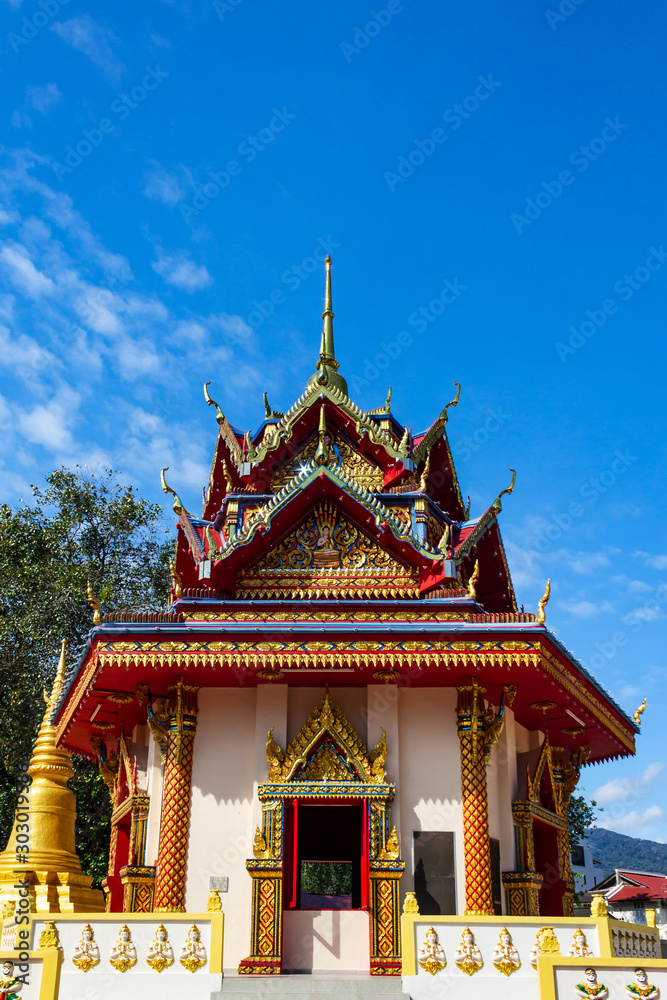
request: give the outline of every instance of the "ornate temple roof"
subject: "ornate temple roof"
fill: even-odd
[[[314,686],[361,686],[382,681],[427,687],[464,685],[477,675],[494,704],[508,681],[518,688],[511,710],[528,730],[549,732],[551,742],[575,751],[585,742],[593,762],[633,753],[637,726],[544,625],[548,588],[535,615],[518,611],[499,526],[503,497],[513,492],[516,475],[485,510],[472,515],[462,498],[446,432],[449,411],[459,404],[460,386],[426,432],[416,435],[391,412],[391,390],[380,408],[364,412],[350,399],[335,356],[330,262],[327,258],[323,328],[319,359],[304,391],[286,413],[274,411],[264,396],[265,418],[254,432],[236,430],[204,386],[206,402],[216,410],[218,431],[201,517],[187,510],[163,474],[163,489],[172,496],[178,526],[169,611],[144,615],[114,614],[96,625],[58,707],[58,738],[69,748],[88,754],[92,735],[128,733],[145,719],[145,695],[164,695],[176,672],[198,686],[252,686],[267,682]]]

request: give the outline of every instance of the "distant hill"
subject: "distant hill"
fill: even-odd
[[[590,830],[584,843],[591,848],[594,860],[602,865],[599,881],[616,868],[626,868],[632,870],[667,874],[667,845],[653,841],[634,838],[611,831],[596,828]]]

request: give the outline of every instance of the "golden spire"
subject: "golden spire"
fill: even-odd
[[[333,329],[333,320],[331,284],[331,257],[327,256],[325,263],[326,270],[324,311],[322,315],[323,323],[319,360],[316,365],[317,371],[309,380],[308,385],[331,386],[341,391],[347,396],[348,390],[346,381],[338,372],[339,365],[335,357]]]
[[[103,893],[89,889],[92,879],[82,874],[75,844],[76,801],[74,793],[67,785],[73,774],[69,754],[56,746],[56,731],[52,718],[65,688],[66,656],[66,643],[63,639],[58,666],[50,696],[44,691],[46,706],[28,770],[32,782],[19,796],[17,812],[21,817],[20,830],[28,829],[28,843],[24,845],[24,833],[19,842],[16,815],[13,829],[6,848],[0,855],[0,901],[15,899],[17,872],[34,873],[42,889],[38,895],[38,910],[59,909],[62,901],[64,910],[104,910]]]

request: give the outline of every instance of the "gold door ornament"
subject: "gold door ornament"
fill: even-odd
[[[419,950],[418,961],[421,968],[431,975],[435,975],[446,967],[447,962],[444,950],[440,944],[438,934],[432,926],[427,929],[424,940]]]
[[[515,946],[511,935],[505,926],[500,931],[499,939],[494,951],[492,961],[496,969],[508,977],[519,969],[521,965],[520,956]]]
[[[193,923],[188,932],[187,937],[182,947],[179,961],[182,966],[192,973],[206,965],[207,959],[206,949],[201,941],[201,934],[199,928]]]
[[[168,932],[163,924],[159,924],[156,930],[154,939],[149,948],[146,959],[147,963],[152,969],[158,973],[174,964],[174,956],[173,949],[168,940]]]
[[[463,931],[461,941],[457,949],[455,957],[455,965],[468,976],[473,975],[483,967],[483,960],[481,952],[475,941],[475,937],[469,927],[465,927]]]
[[[72,958],[73,963],[80,971],[87,972],[99,964],[100,960],[100,955],[99,948],[94,939],[94,932],[92,926],[88,923],[83,927],[81,939],[75,947]]]
[[[120,929],[118,937],[111,950],[109,957],[110,964],[120,973],[124,973],[137,964],[137,954],[135,945],[132,941],[131,932],[127,924],[124,924]]]

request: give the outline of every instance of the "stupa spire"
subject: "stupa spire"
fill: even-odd
[[[325,261],[325,289],[324,310],[322,314],[323,325],[321,337],[320,356],[316,365],[317,371],[309,380],[309,385],[328,385],[333,386],[347,395],[347,384],[345,380],[338,372],[339,365],[335,357],[333,326],[334,314],[332,308],[331,271],[332,259],[328,255]]]

